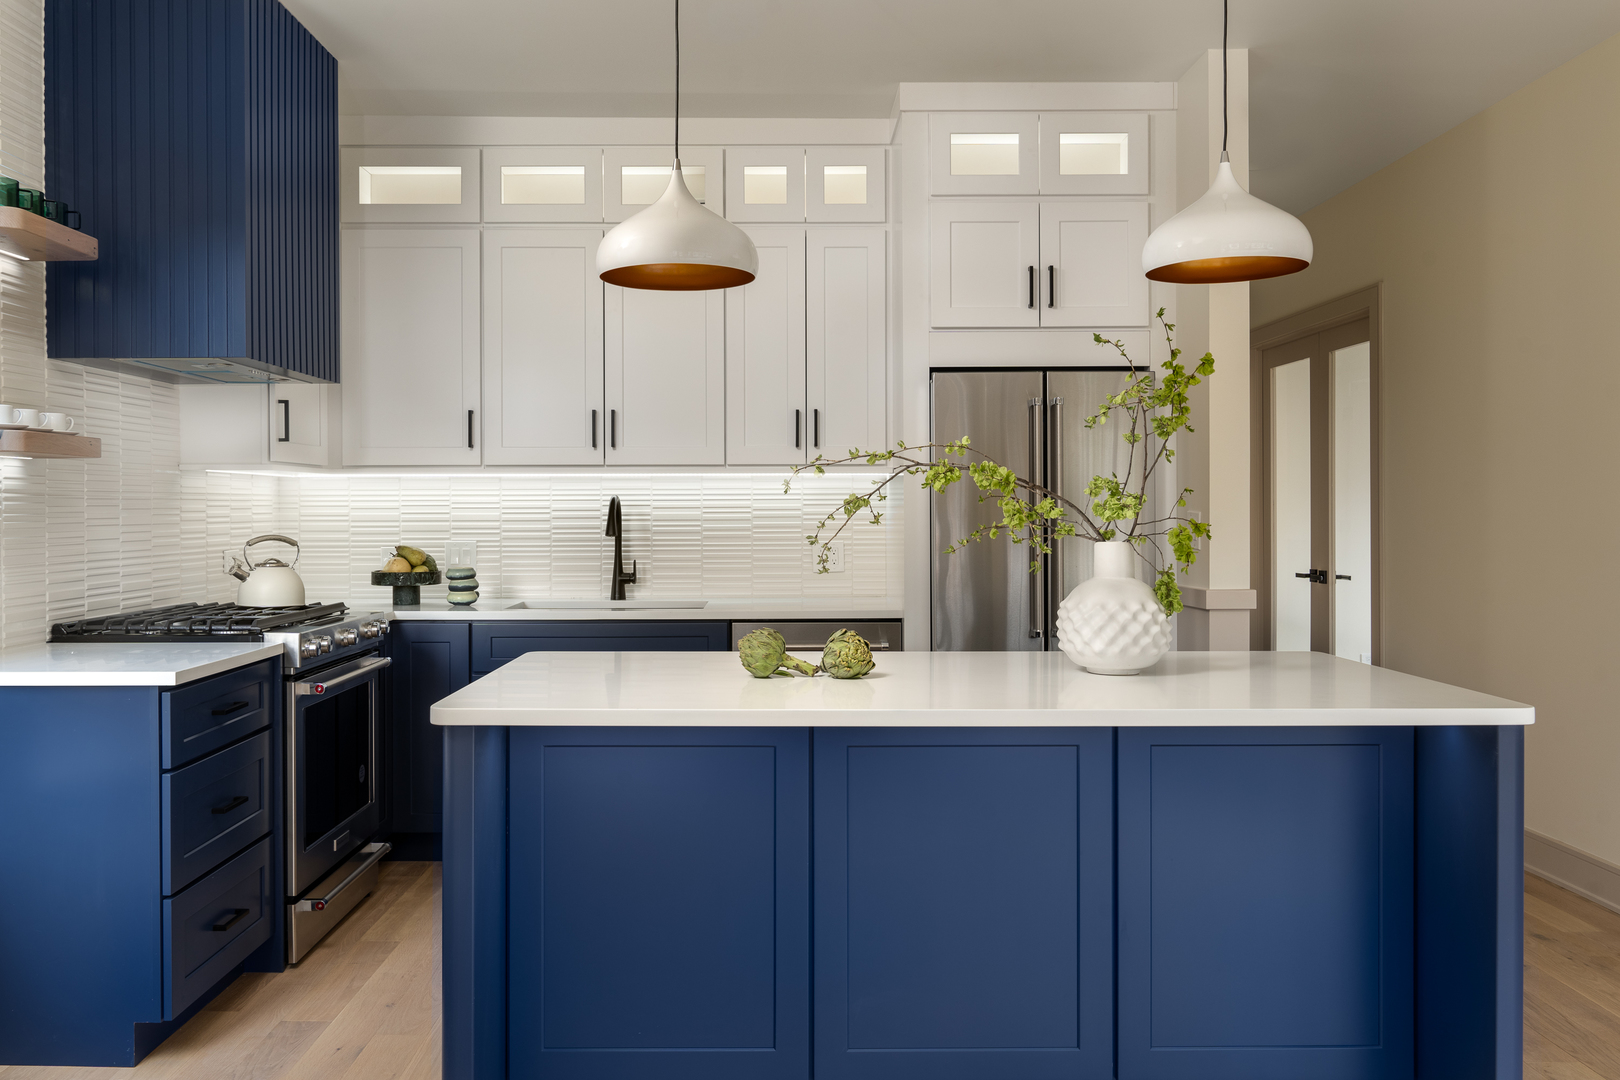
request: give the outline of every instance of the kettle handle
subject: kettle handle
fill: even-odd
[[[248,548],[265,541],[278,541],[294,547],[295,551],[294,562],[292,566],[296,567],[301,551],[298,542],[290,537],[278,534],[266,534],[248,540],[243,547],[243,558],[251,570],[255,566],[248,555]]]

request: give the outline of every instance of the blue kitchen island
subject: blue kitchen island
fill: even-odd
[[[1057,653],[896,653],[864,680],[751,679],[730,654],[529,653],[432,706],[446,737],[444,951],[445,1077],[577,1080],[1217,1080],[1520,1077],[1522,877],[1522,733],[1530,707],[1319,654],[1175,653],[1134,679],[1087,675]]]

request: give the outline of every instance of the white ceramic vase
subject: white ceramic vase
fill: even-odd
[[[1108,541],[1094,545],[1094,576],[1076,587],[1060,602],[1057,619],[1057,635],[1060,648],[1074,663],[1095,674],[1133,675],[1157,662],[1171,648],[1171,625],[1150,586],[1135,575],[1138,556],[1127,541]]]

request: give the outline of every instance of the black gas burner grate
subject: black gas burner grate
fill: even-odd
[[[54,643],[89,642],[181,642],[206,638],[214,640],[262,641],[266,632],[314,622],[341,615],[347,610],[344,604],[316,604],[288,607],[257,607],[220,603],[206,604],[189,603],[143,611],[53,624],[47,641]]]

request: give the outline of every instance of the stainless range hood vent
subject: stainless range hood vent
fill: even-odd
[[[53,358],[56,362],[73,364],[105,370],[139,375],[160,382],[175,384],[266,384],[293,382],[321,382],[325,381],[284,368],[271,366],[249,358]]]

